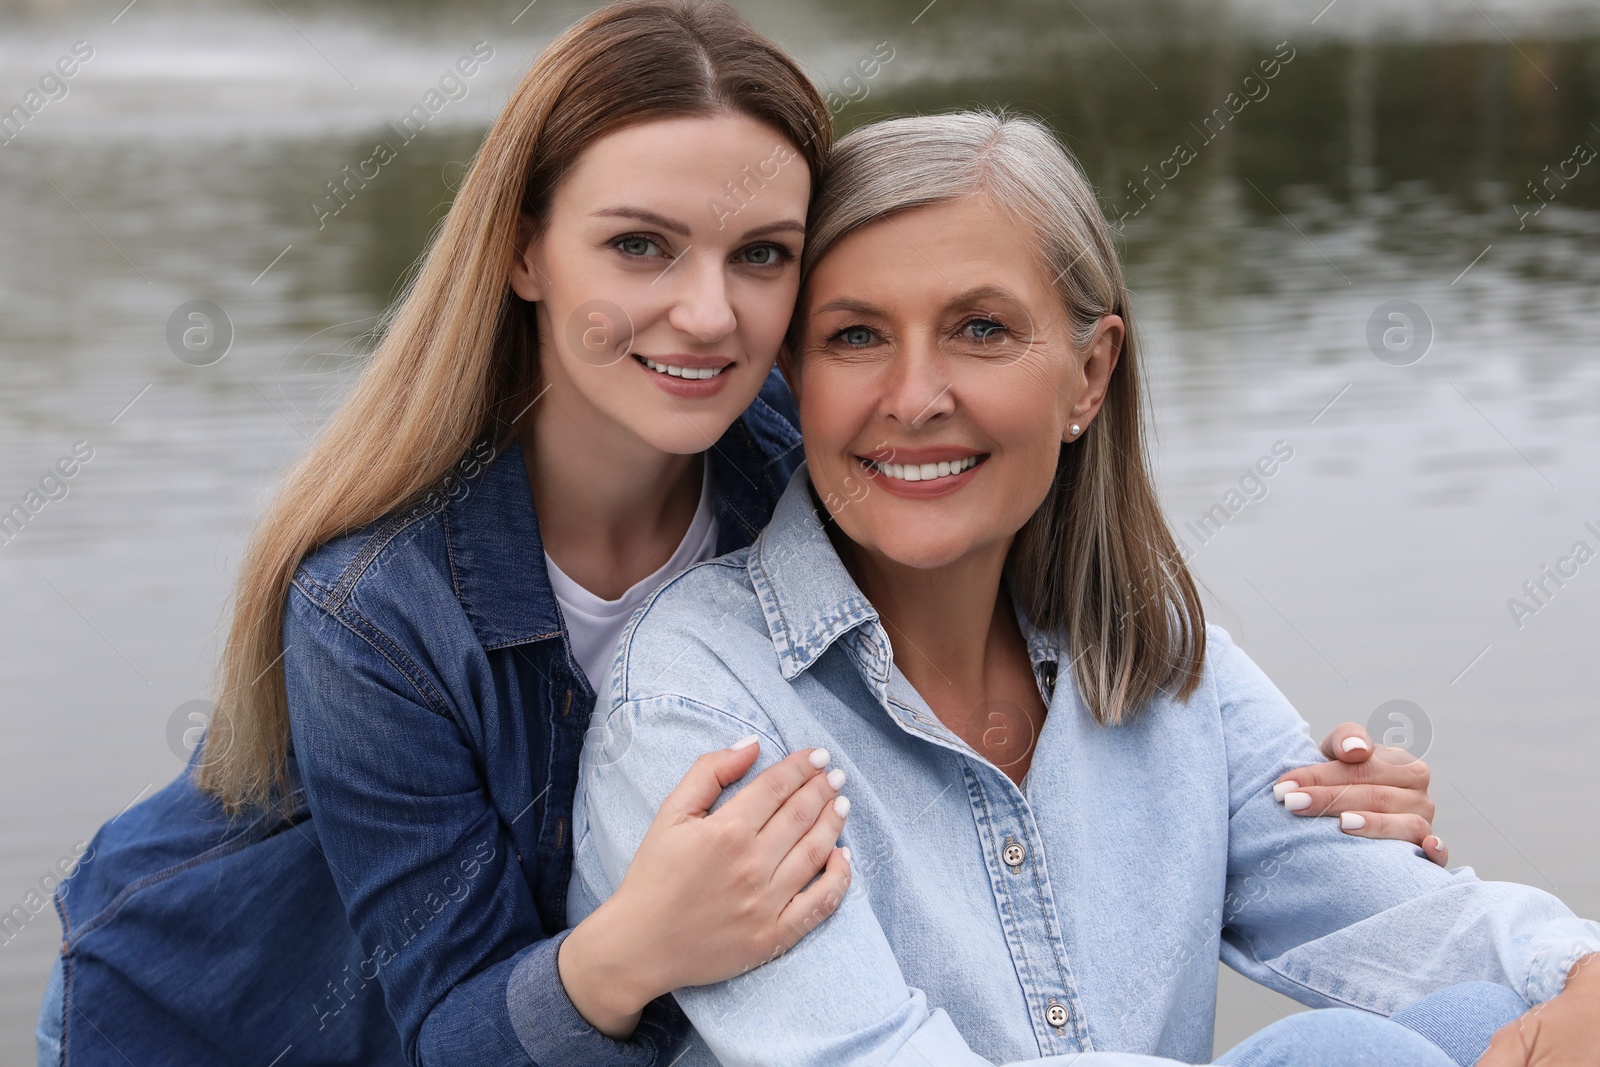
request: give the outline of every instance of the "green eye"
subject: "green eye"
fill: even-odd
[[[642,257],[650,255],[652,250],[660,251],[654,242],[642,236],[631,235],[620,238],[613,242],[613,246],[626,255]]]
[[[763,267],[780,265],[790,260],[792,256],[787,249],[775,244],[764,244],[750,247],[742,253],[745,262],[754,266]]]

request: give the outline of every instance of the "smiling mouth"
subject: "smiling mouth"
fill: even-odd
[[[959,475],[988,459],[988,454],[984,453],[951,461],[917,464],[885,463],[861,457],[856,457],[869,471],[895,480],[911,482],[928,481]]]
[[[636,354],[635,358],[652,371],[665,375],[691,380],[712,379],[727,370],[731,363],[715,368],[710,367],[694,368],[662,363]]]

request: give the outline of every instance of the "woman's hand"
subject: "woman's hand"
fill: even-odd
[[[850,884],[848,852],[835,847],[849,803],[838,795],[845,778],[842,769],[823,773],[829,757],[825,749],[802,749],[767,769],[713,814],[707,814],[725,787],[740,779],[754,763],[760,747],[753,737],[735,747],[701,756],[663,803],[614,895],[570,932],[557,954],[562,983],[582,1016],[603,1033],[621,1040],[631,1034],[646,1003],[679,987],[713,983],[741,974],[784,953],[837,908]]]
[[[1335,728],[1319,745],[1329,762],[1289,771],[1274,785],[1274,796],[1291,811],[1304,816],[1340,816],[1342,830],[1353,836],[1411,841],[1423,848],[1425,855],[1441,866],[1447,865],[1448,849],[1431,830],[1435,807],[1428,795],[1429,773],[1427,765],[1403,749],[1374,745],[1366,730],[1357,724],[1347,722]]]
[[[1499,1030],[1478,1062],[1478,1067],[1600,1067],[1600,954],[1583,957],[1575,964],[1560,994],[1531,1010]]]

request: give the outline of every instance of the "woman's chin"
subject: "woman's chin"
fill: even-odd
[[[636,434],[651,446],[662,452],[679,455],[691,455],[704,452],[713,447],[741,415],[744,408],[733,409],[725,410],[684,411],[679,410],[657,413],[634,421],[633,428]]]
[[[904,535],[873,539],[869,542],[856,543],[889,562],[911,569],[933,571],[957,564],[978,549],[971,538],[952,534],[948,536],[930,536],[927,531],[908,532]]]

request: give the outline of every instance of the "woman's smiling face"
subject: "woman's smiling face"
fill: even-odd
[[[573,424],[592,427],[602,420],[664,452],[695,453],[711,446],[754,398],[773,365],[795,301],[811,176],[804,158],[777,130],[740,113],[650,121],[609,134],[587,148],[556,188],[542,234],[525,234],[510,284],[522,298],[538,303],[542,378],[554,389],[550,404],[563,408]]]
[[[1055,473],[1060,444],[1074,439],[1073,423],[1085,430],[1099,407],[1124,334],[1120,317],[1102,316],[1086,349],[1074,351],[1069,315],[1034,253],[1036,236],[981,195],[901,212],[856,230],[828,251],[807,280],[801,352],[788,369],[799,399],[808,465],[813,484],[846,537],[869,552],[920,570],[941,567],[985,549],[1005,550],[1045,497]]]

